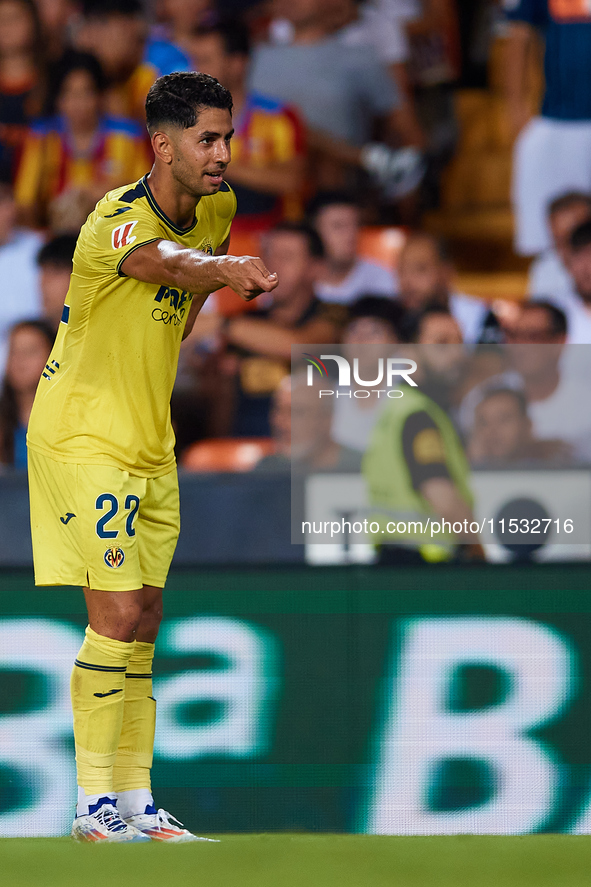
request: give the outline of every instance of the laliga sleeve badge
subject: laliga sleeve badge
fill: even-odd
[[[112,231],[112,247],[116,250],[130,245],[137,239],[135,235],[132,235],[133,230],[138,223],[138,220],[127,222],[119,226]]]
[[[113,569],[116,569],[124,563],[125,559],[125,553],[120,547],[110,547],[105,552],[104,557],[104,561],[107,566]]]

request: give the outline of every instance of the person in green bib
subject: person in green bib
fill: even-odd
[[[419,388],[401,385],[401,397],[390,400],[379,416],[362,463],[362,471],[367,483],[371,512],[371,521],[378,524],[380,530],[371,537],[379,549],[380,562],[395,564],[431,562],[450,560],[456,555],[459,541],[470,545],[466,553],[473,558],[483,556],[477,534],[471,531],[473,498],[470,487],[470,470],[462,444],[449,417],[432,399]]]

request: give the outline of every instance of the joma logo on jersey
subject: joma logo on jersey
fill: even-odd
[[[179,291],[176,289],[162,285],[155,296],[155,301],[161,303],[164,299],[169,301],[170,308],[176,311],[182,307],[189,298],[189,293],[186,291]]]
[[[132,244],[137,239],[135,235],[132,236],[132,231],[138,223],[138,220],[127,222],[114,229],[112,233],[112,245],[113,249],[119,249]]]

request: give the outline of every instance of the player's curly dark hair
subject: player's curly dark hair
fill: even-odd
[[[227,109],[231,114],[233,105],[231,93],[214,78],[204,73],[188,72],[175,72],[158,78],[149,90],[146,101],[146,121],[148,130],[151,134],[161,126],[168,123],[186,130],[196,125],[198,114],[203,108],[214,108]]]

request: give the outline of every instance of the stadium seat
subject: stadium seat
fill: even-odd
[[[455,94],[455,110],[459,128],[459,137],[455,155],[443,175],[441,185],[441,207],[426,214],[424,224],[430,231],[448,238],[455,246],[454,252],[461,265],[474,266],[475,248],[483,264],[491,270],[513,271],[522,268],[512,251],[514,227],[510,196],[513,135],[503,89],[506,39],[501,35],[494,41],[489,58],[489,89],[460,89]],[[533,113],[538,109],[543,88],[543,76],[540,53],[535,49],[531,54],[526,72],[529,101]]]
[[[245,302],[228,287],[224,287],[215,293],[215,300],[216,310],[225,317],[236,315],[257,309],[257,301]],[[229,250],[229,254],[235,256],[249,255],[254,256],[260,255],[260,238],[258,232],[239,230],[231,234]]]
[[[400,227],[389,227],[367,226],[361,229],[359,248],[359,252],[362,258],[374,261],[390,269],[397,267],[399,254],[404,244],[406,236],[405,230]]]
[[[461,273],[456,276],[456,288],[460,291],[483,299],[487,301],[504,300],[516,301],[525,299],[527,295],[528,277],[526,273],[515,272],[511,273],[507,272],[486,273]]]
[[[188,447],[181,456],[180,464],[183,469],[192,472],[246,472],[252,470],[255,466],[264,456],[272,454],[275,448],[274,441],[270,438],[217,438],[199,441]]]

